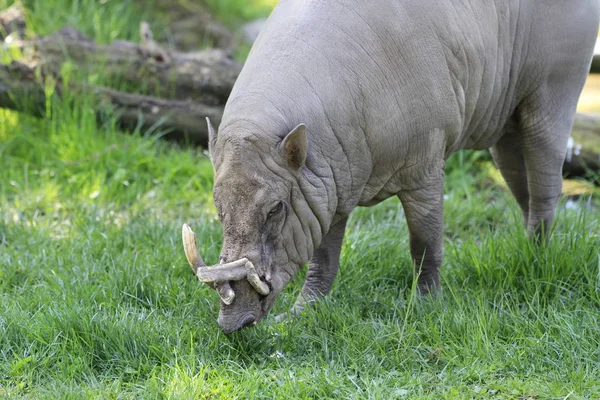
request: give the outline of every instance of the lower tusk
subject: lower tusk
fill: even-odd
[[[182,229],[182,238],[185,254],[188,262],[195,273],[201,268],[206,267],[206,265],[202,259],[198,251],[195,238],[195,234],[187,224],[183,224]]]
[[[233,301],[235,298],[235,293],[228,282],[224,282],[224,283],[217,285],[217,290],[219,295],[221,299],[226,305],[230,305]]]
[[[249,260],[245,265],[246,270],[247,274],[247,279],[254,289],[260,294],[264,296],[268,295],[270,292],[269,286],[264,282],[259,277],[253,264]]]

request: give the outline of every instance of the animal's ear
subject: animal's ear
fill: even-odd
[[[208,137],[209,155],[210,153],[212,157],[213,155],[213,151],[214,151],[217,138],[217,133],[212,125],[209,118],[207,116],[206,118],[208,133]]]
[[[304,165],[306,159],[308,143],[307,144],[306,128],[304,124],[299,124],[289,133],[287,135],[281,143],[280,148],[290,167],[298,169]]]

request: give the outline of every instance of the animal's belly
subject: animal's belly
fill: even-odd
[[[502,131],[498,131],[491,134],[485,135],[484,136],[472,141],[468,140],[465,144],[464,149],[479,150],[484,150],[489,148],[495,145],[496,143],[501,137],[503,133]]]
[[[486,110],[481,112],[485,113],[485,117],[470,124],[464,127],[464,130],[461,135],[461,140],[456,143],[447,156],[456,151],[462,149],[483,150],[492,147],[504,135],[506,126],[514,110],[514,100],[506,100],[506,93],[500,93],[498,99],[485,106]]]

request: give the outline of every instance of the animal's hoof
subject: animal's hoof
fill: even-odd
[[[417,292],[420,298],[442,298],[443,296],[443,291],[441,286],[439,285],[418,285],[417,290]]]
[[[429,296],[436,297],[442,292],[439,273],[434,274],[420,275],[417,281],[417,293],[422,297],[427,297]]]

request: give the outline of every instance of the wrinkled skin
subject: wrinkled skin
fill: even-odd
[[[393,195],[401,198],[410,232],[410,248],[414,264],[419,266],[418,287],[423,292],[437,290],[442,259],[443,195],[443,169],[446,158],[458,149],[489,149],[523,212],[523,219],[532,236],[544,237],[552,224],[556,203],[561,191],[561,170],[577,101],[587,75],[598,27],[598,4],[596,0],[556,1],[551,4],[541,0],[498,0],[457,2],[448,0],[379,0],[364,2],[345,0],[281,0],[255,44],[228,101],[219,131],[211,135],[209,146],[215,172],[214,198],[222,219],[224,239],[222,259],[229,261],[246,256],[272,291],[263,298],[244,280],[231,283],[237,295],[232,305],[221,304],[219,323],[226,333],[258,321],[271,309],[277,295],[304,264],[310,261],[307,279],[295,309],[329,292],[338,268],[340,251],[347,217],[356,206],[371,206]]]

